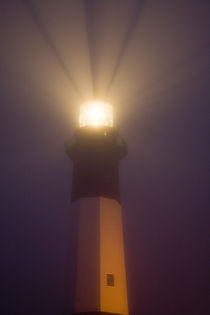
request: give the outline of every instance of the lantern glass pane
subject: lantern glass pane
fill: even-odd
[[[102,126],[107,126],[112,127],[113,125],[113,111],[112,106],[108,103],[106,103],[98,101],[91,101],[93,102],[88,102],[82,105],[80,109],[80,116],[79,123],[80,127],[89,126],[95,126],[93,127]]]

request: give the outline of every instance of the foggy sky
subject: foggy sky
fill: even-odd
[[[207,315],[210,309],[210,257],[209,206],[208,199],[209,165],[210,41],[210,2],[206,0],[150,0],[144,1],[118,0],[78,1],[62,0],[2,0],[0,4],[0,70],[1,182],[1,290],[1,314],[61,314],[72,303],[75,260],[76,232],[75,219],[70,200],[72,173],[72,165],[64,151],[64,142],[73,140],[73,132],[77,125],[79,104],[95,97],[113,103],[116,125],[128,145],[129,155],[121,163],[121,186],[130,315]]]

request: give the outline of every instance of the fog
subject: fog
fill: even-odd
[[[73,140],[73,133],[78,124],[79,105],[94,98],[108,101],[113,105],[115,125],[128,145],[129,155],[120,164],[121,188],[130,315],[160,314],[164,315],[207,315],[210,309],[209,256],[210,243],[208,190],[209,170],[209,120],[210,40],[209,36],[210,18],[210,2],[205,0],[149,0],[145,1],[107,0],[76,0],[46,0],[22,1],[3,0],[0,4],[0,57],[1,195],[1,275],[2,291],[1,314],[59,314],[72,309],[76,238],[75,218],[70,199],[72,174],[72,163],[64,152],[64,142]]]

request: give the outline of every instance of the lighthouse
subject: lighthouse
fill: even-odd
[[[75,132],[75,142],[67,148],[67,154],[73,162],[72,203],[74,209],[78,215],[77,242],[77,252],[76,275],[74,301],[74,314],[115,314],[128,315],[127,287],[125,261],[121,204],[120,195],[119,170],[119,162],[127,153],[127,148],[125,143],[121,138],[116,128],[114,127],[112,106],[108,103],[104,103],[97,101],[84,103],[80,109],[79,126]]]

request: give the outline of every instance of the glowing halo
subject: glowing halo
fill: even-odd
[[[112,127],[113,125],[113,110],[112,105],[106,102],[96,101],[90,101],[86,103],[85,103],[80,107],[80,111],[79,122],[80,127],[89,126],[97,127],[100,126],[107,126]]]

